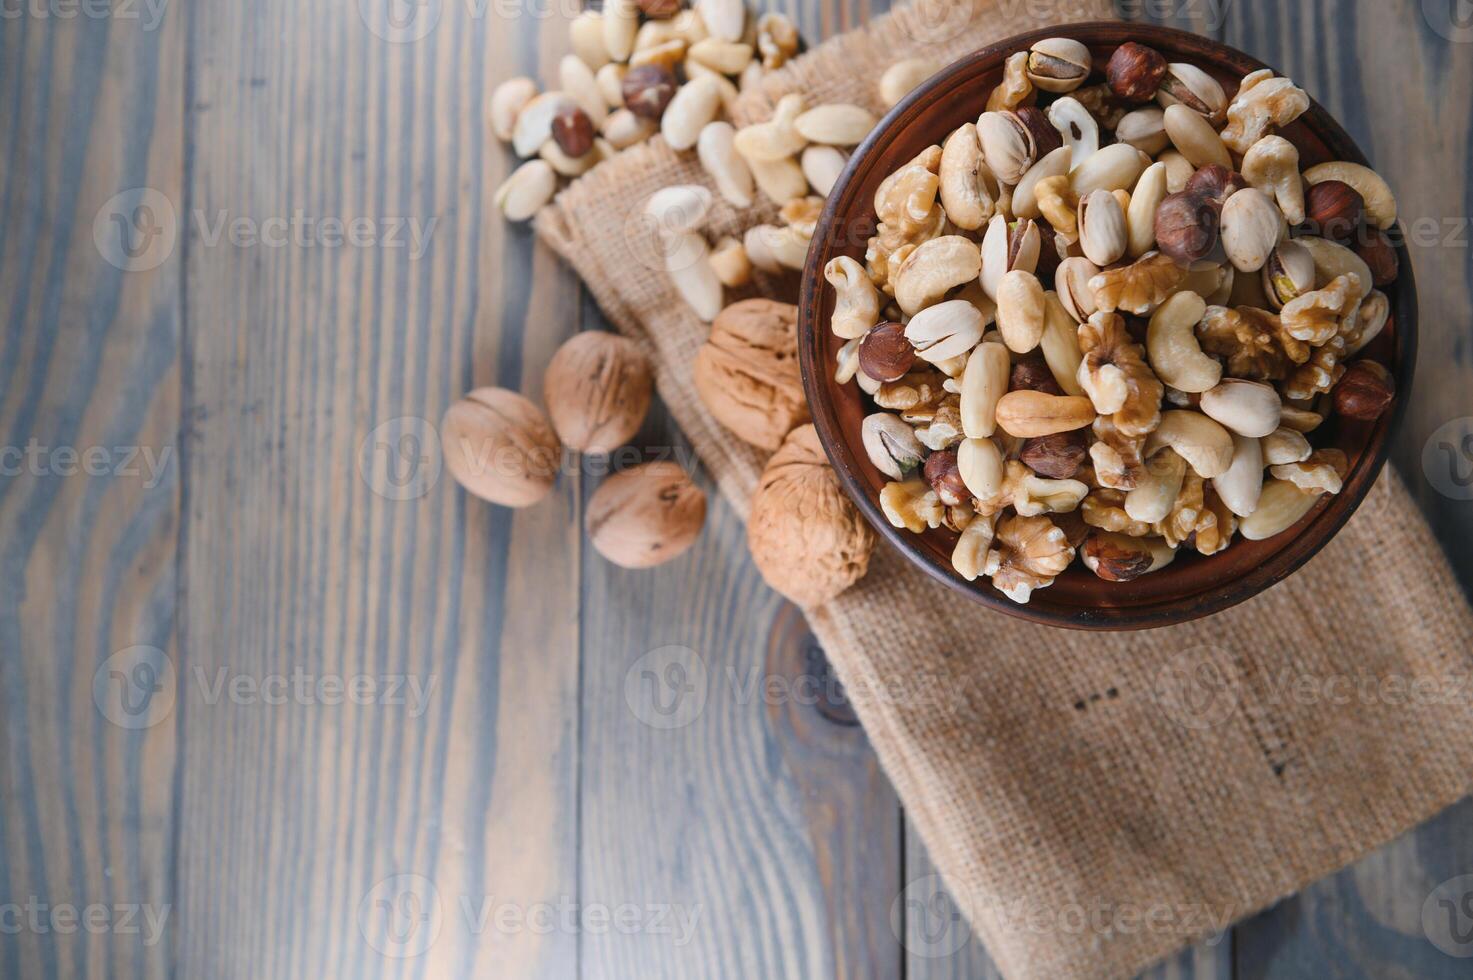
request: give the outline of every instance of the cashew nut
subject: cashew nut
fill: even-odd
[[[1184,392],[1205,392],[1220,383],[1223,365],[1202,351],[1194,329],[1206,314],[1206,302],[1193,292],[1180,292],[1170,297],[1153,315],[1148,327],[1146,344],[1150,362],[1159,377],[1170,386]]]
[[[1323,494],[1307,493],[1288,481],[1275,479],[1267,482],[1262,491],[1257,509],[1241,522],[1240,531],[1245,539],[1254,541],[1265,540],[1281,533],[1299,522],[1314,506]]]
[[[1167,447],[1175,450],[1203,479],[1212,479],[1225,473],[1230,467],[1234,451],[1232,436],[1222,425],[1202,413],[1186,410],[1171,410],[1163,413],[1160,425],[1148,438],[1145,450],[1147,457]]]
[[[911,316],[940,301],[953,289],[978,278],[981,268],[981,253],[976,243],[964,237],[953,235],[932,239],[921,244],[902,262],[893,279],[896,299],[904,313]]]
[[[1283,137],[1271,135],[1258,140],[1244,157],[1241,173],[1251,186],[1272,197],[1291,225],[1302,224],[1306,218],[1304,185],[1300,172],[1300,155],[1296,146]]]
[[[1078,100],[1069,95],[1053,103],[1047,110],[1047,118],[1062,137],[1065,146],[1071,150],[1073,165],[1077,167],[1100,150],[1100,134],[1098,122]]]
[[[795,122],[802,113],[803,104],[802,97],[796,94],[790,94],[780,99],[769,122],[747,126],[737,134],[735,144],[738,151],[751,163],[764,162],[776,162],[793,156],[801,152],[808,142],[797,130]]]
[[[849,256],[840,255],[823,268],[823,276],[834,289],[834,317],[829,323],[836,336],[849,340],[864,336],[879,320],[879,294],[862,265]]]
[[[729,122],[716,121],[709,124],[702,130],[697,143],[697,155],[702,166],[712,178],[718,190],[727,201],[737,208],[751,207],[754,190],[754,183],[751,171],[744,159],[736,152],[734,144],[735,129]]]
[[[1263,438],[1277,430],[1281,422],[1282,403],[1278,392],[1270,385],[1243,379],[1228,378],[1202,394],[1200,405],[1203,412],[1238,435],[1253,438]]]
[[[942,150],[939,178],[940,197],[948,218],[961,229],[975,231],[992,217],[995,204],[993,188],[995,182],[986,167],[977,137],[975,125],[967,122],[949,136]]]
[[[1169,516],[1183,484],[1187,466],[1186,460],[1176,452],[1168,449],[1150,460],[1136,487],[1125,494],[1124,509],[1132,520],[1153,524],[1164,520]]]
[[[1263,487],[1265,466],[1262,445],[1260,439],[1239,435],[1233,435],[1234,453],[1232,464],[1226,472],[1212,480],[1212,484],[1218,495],[1231,512],[1241,518],[1251,515],[1257,508]]]
[[[1304,179],[1312,186],[1330,180],[1337,180],[1347,184],[1359,192],[1364,200],[1368,219],[1379,229],[1388,230],[1395,224],[1397,215],[1397,202],[1389,185],[1379,174],[1367,167],[1349,162],[1330,162],[1313,167],[1304,172]]]

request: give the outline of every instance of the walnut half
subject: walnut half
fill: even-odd
[[[983,573],[991,577],[993,585],[1015,602],[1026,604],[1034,591],[1049,587],[1075,558],[1075,549],[1070,546],[1065,532],[1045,516],[1028,517],[1014,516],[1004,519],[998,526],[993,548],[988,554]]]

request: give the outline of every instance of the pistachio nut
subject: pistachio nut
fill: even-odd
[[[981,248],[982,264],[980,283],[984,292],[989,298],[996,300],[1003,277],[1011,271],[1036,272],[1041,255],[1042,241],[1037,224],[1031,220],[1009,223],[1003,214],[995,214],[989,224]]]
[[[1273,308],[1278,310],[1291,301],[1315,289],[1316,271],[1313,255],[1300,241],[1286,240],[1278,245],[1270,256],[1262,271],[1264,290]]]
[[[1221,118],[1226,109],[1228,100],[1222,85],[1200,68],[1187,63],[1171,63],[1157,93],[1157,101],[1164,109],[1179,103],[1209,119]]]
[[[1015,186],[1033,165],[1036,152],[1036,142],[1027,125],[1014,113],[1009,111],[995,112],[990,111],[982,114],[977,123],[978,138],[988,168],[1001,183]]]
[[[982,313],[972,304],[964,300],[953,300],[932,306],[919,312],[906,326],[905,335],[921,358],[932,364],[938,363],[966,353],[981,341],[984,326]]]
[[[1027,75],[1037,89],[1052,93],[1066,93],[1078,88],[1088,77],[1092,68],[1092,59],[1089,49],[1080,41],[1069,38],[1050,38],[1036,42],[1030,50],[1027,63]]]
[[[1089,284],[1091,279],[1100,273],[1100,269],[1085,257],[1070,257],[1061,262],[1055,274],[1055,283],[1060,303],[1063,308],[1076,323],[1082,324],[1098,310],[1093,291]]]
[[[1117,198],[1109,191],[1097,190],[1080,199],[1077,214],[1080,246],[1089,260],[1097,266],[1108,267],[1123,258],[1129,245],[1125,212]]]
[[[867,416],[861,424],[862,443],[871,462],[881,473],[893,480],[904,480],[924,462],[926,451],[911,427],[897,416],[885,411]]]
[[[1287,236],[1287,226],[1283,215],[1271,199],[1257,189],[1247,188],[1234,193],[1223,207],[1221,219],[1222,242],[1228,258],[1237,270],[1244,273],[1258,273],[1266,264],[1280,241]]]

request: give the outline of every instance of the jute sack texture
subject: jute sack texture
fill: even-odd
[[[1459,685],[1473,669],[1473,616],[1434,539],[1399,481],[1389,473],[1325,552],[1291,579],[1241,607],[1195,624],[1134,634],[1090,635],[1027,625],[967,602],[938,585],[882,543],[863,582],[808,618],[854,700],[869,737],[954,898],[1009,978],[1126,977],[1364,855],[1465,795],[1472,781],[1461,747],[1473,743],[1473,706]],[[711,184],[691,154],[676,155],[658,138],[599,167],[565,191],[538,219],[537,233],[579,272],[607,317],[651,355],[660,393],[726,498],[743,515],[766,458],[721,429],[696,397],[691,366],[708,329],[685,309],[656,258],[640,254],[630,227],[648,194],[675,183]],[[1028,18],[1029,4],[966,0],[909,7],[822,44],[770,78],[737,108],[742,121],[759,121],[785,92],[802,92],[810,103],[853,101],[880,113],[875,82],[893,60],[919,54],[945,61],[1040,24]],[[774,217],[771,205],[738,213],[718,198],[706,232],[712,241]],[[792,299],[793,283],[762,280],[754,292]],[[1108,17],[1108,4],[1074,4],[1074,20]]]

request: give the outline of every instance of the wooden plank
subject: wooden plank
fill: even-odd
[[[0,795],[0,903],[5,904],[0,974],[9,977],[167,977],[178,924],[170,841],[178,828],[170,794],[175,770],[176,555],[180,504],[180,247],[171,215],[181,206],[183,12],[134,17],[62,16],[54,5],[8,5],[0,22],[0,424]]]
[[[1473,181],[1465,164],[1473,138],[1473,111],[1463,96],[1473,86],[1473,35],[1446,18],[1452,6],[1406,1],[1321,2],[1291,4],[1237,3],[1228,22],[1227,40],[1289,73],[1339,118],[1397,192],[1403,225],[1411,238],[1421,306],[1420,354],[1416,387],[1395,463],[1443,541],[1466,541],[1473,531],[1465,484],[1473,459],[1456,433],[1473,432],[1473,361],[1465,328],[1473,271],[1468,215],[1473,214]],[[1466,977],[1466,961],[1447,956],[1430,942],[1422,924],[1423,907],[1438,885],[1473,871],[1473,845],[1465,831],[1473,817],[1473,801],[1464,801],[1431,823],[1243,925],[1238,932],[1238,969],[1244,977],[1355,976],[1378,977]],[[1466,587],[1473,588],[1473,558],[1462,548],[1447,550]]]
[[[486,143],[484,105],[496,72],[528,58],[538,19],[500,20],[495,5],[437,4],[411,11],[435,20],[387,26],[377,4],[262,2],[196,7],[191,198],[201,213],[264,224],[267,218],[366,219],[374,245],[333,247],[309,229],[307,245],[268,247],[193,240],[187,289],[191,315],[189,488],[183,666],[189,676],[240,678],[255,684],[295,671],[345,682],[365,674],[380,684],[419,683],[423,705],[394,704],[381,686],[362,704],[325,705],[315,693],[280,704],[190,697],[183,710],[179,896],[191,919],[177,950],[181,976],[571,975],[577,935],[536,930],[522,916],[576,890],[577,480],[567,480],[550,500],[518,514],[470,500],[441,472],[434,426],[451,400],[478,383],[539,389],[542,367],[577,317],[572,278],[521,229],[504,228],[489,200],[508,163]],[[406,243],[396,217],[416,221],[428,248]]]
[[[898,884],[901,831],[898,805],[863,735],[831,706],[831,689],[800,614],[767,590],[746,557],[743,527],[730,508],[713,496],[705,533],[691,553],[653,572],[635,573],[612,568],[590,553],[586,566],[581,894],[584,906],[669,907],[673,921],[693,923],[684,934],[654,927],[583,937],[583,975],[660,977],[797,976],[890,977],[902,975],[899,948],[888,921]],[[671,430],[664,424],[638,444],[653,450]]]

